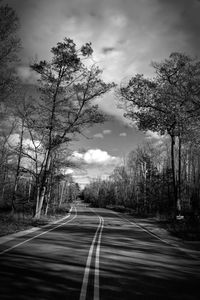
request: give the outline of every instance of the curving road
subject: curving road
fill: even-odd
[[[47,299],[97,300],[140,299],[178,299],[183,300],[200,299],[200,262],[190,257],[185,253],[150,234],[141,228],[130,219],[106,209],[92,209],[78,202],[67,217],[56,224],[49,226],[27,235],[16,238],[0,245],[0,299],[16,299],[25,300],[34,299],[38,300]]]

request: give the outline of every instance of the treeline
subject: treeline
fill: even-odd
[[[157,216],[167,218],[172,218],[179,215],[188,216],[199,216],[200,208],[200,199],[199,195],[200,191],[199,180],[200,168],[200,152],[192,153],[192,149],[191,145],[185,146],[182,155],[182,167],[181,171],[182,179],[179,202],[174,210],[174,198],[173,179],[171,167],[170,146],[169,138],[165,137],[162,141],[152,139],[140,146],[135,150],[131,151],[123,164],[115,168],[107,180],[96,179],[86,186],[82,192],[82,198],[86,201],[97,207],[115,207],[115,209],[123,210],[125,208],[136,215],[143,216]],[[178,176],[177,164],[176,166],[176,179]],[[174,149],[178,152],[178,148]]]
[[[155,132],[161,136],[157,144],[149,146],[141,147],[131,153],[128,158],[126,164],[115,169],[111,177],[106,181],[96,180],[86,187],[83,194],[86,201],[90,201],[99,206],[105,206],[109,204],[123,205],[134,209],[136,213],[146,215],[159,213],[165,215],[174,217],[186,213],[198,216],[200,211],[200,103],[200,62],[184,54],[178,53],[172,53],[169,58],[159,63],[153,63],[152,65],[155,71],[155,78],[149,79],[140,74],[135,75],[127,84],[124,84],[117,90],[116,95],[119,100],[119,107],[125,110],[125,116],[134,122],[134,125],[144,132]],[[163,146],[160,148],[159,143]]]
[[[98,67],[91,64],[89,59],[93,51],[90,43],[77,47],[73,40],[66,38],[51,49],[51,60],[35,61],[28,70],[32,77],[31,83],[25,82],[19,75],[21,42],[17,37],[17,31],[19,27],[19,21],[14,10],[6,5],[0,5],[0,62],[1,66],[0,79],[0,203],[1,209],[9,209],[14,213],[23,210],[31,210],[35,218],[40,218],[41,214],[47,214],[49,209],[54,210],[60,208],[65,202],[74,200],[79,192],[79,188],[72,178],[66,171],[69,167],[77,167],[70,161],[70,142],[76,138],[77,134],[81,134],[85,128],[104,121],[106,116],[99,110],[98,106],[93,104],[93,100],[103,95],[114,87],[113,83],[106,84],[101,78],[101,71]]]

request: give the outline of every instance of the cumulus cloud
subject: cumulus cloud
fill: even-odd
[[[35,84],[39,78],[39,77],[36,72],[32,71],[29,67],[25,66],[18,66],[17,71],[19,76],[24,83],[29,84]]]
[[[95,133],[93,137],[95,138],[99,138],[103,139],[104,137],[102,133],[97,133],[96,135]]]
[[[150,130],[148,130],[145,134],[147,139],[153,139],[151,138],[156,139],[160,139],[161,137],[161,136],[158,132],[154,132]]]
[[[97,133],[92,136],[95,138],[103,139],[104,138],[104,134],[105,135],[111,134],[112,131],[110,129],[106,129],[101,132],[103,133]]]
[[[35,139],[34,144],[32,140],[27,138],[23,140],[23,147],[29,150],[34,148],[37,147],[41,146],[41,145],[40,141],[36,140]],[[8,140],[9,145],[12,146],[12,147],[17,145],[20,141],[20,135],[16,133],[15,133],[11,135]]]
[[[122,137],[123,137],[127,136],[127,133],[123,132],[118,135]]]
[[[119,158],[115,156],[111,156],[107,151],[103,151],[100,149],[89,149],[88,151],[84,153],[80,153],[76,151],[73,152],[72,157],[74,160],[82,162],[90,165],[93,164],[97,165],[100,164],[115,164],[119,162]]]
[[[23,146],[27,148],[34,149],[36,147],[40,147],[41,149],[41,145],[42,146],[40,141],[36,140],[35,140],[33,144],[33,141],[30,139],[25,139],[23,142]]]
[[[65,174],[70,174],[74,173],[74,170],[70,168],[65,169],[65,173],[64,171]]]
[[[116,159],[116,158],[111,156],[105,151],[103,151],[99,149],[91,149],[87,151],[84,156],[84,160],[89,164],[94,163],[108,163]]]
[[[103,134],[106,135],[107,134],[111,134],[112,131],[109,129],[105,129],[104,131],[103,129]]]
[[[161,135],[157,132],[154,132],[150,130],[148,130],[145,134],[146,140],[150,141],[155,147],[160,147],[164,146],[164,145],[169,138],[168,134]]]
[[[82,188],[87,184],[93,179],[96,178],[100,178],[104,179],[108,177],[113,171],[113,168],[121,163],[121,161],[120,157],[110,155],[107,151],[104,151],[100,149],[90,149],[85,152],[74,151],[71,156],[71,160],[75,162],[81,166],[82,164],[82,168],[76,170],[75,169],[73,174],[72,175],[75,181],[79,183],[79,184]]]
[[[15,133],[11,135],[10,136],[8,140],[8,143],[12,146],[16,146],[19,142],[20,141],[20,137],[19,134]]]

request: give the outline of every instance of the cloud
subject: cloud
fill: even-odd
[[[34,140],[34,144],[33,141],[30,139],[25,139],[23,142],[23,146],[27,148],[34,149],[36,147],[40,147],[41,149],[42,146],[40,141],[38,140]]]
[[[92,137],[97,138],[103,139],[104,137],[102,133],[96,133],[98,134],[93,134],[95,135]]]
[[[75,0],[71,1],[61,0],[54,1],[52,0],[34,1],[20,0],[10,0],[20,18],[21,26],[20,33],[23,41],[22,60],[22,64],[28,64],[30,60],[37,55],[39,59],[50,59],[50,48],[66,36],[72,38],[78,47],[83,43],[91,41],[94,52],[92,58],[92,62],[97,63],[103,71],[102,77],[106,81],[114,81],[119,84],[124,78],[129,78],[137,73],[142,73],[146,76],[154,76],[154,70],[150,65],[151,61],[160,61],[168,57],[171,52],[178,51],[190,54],[193,56],[199,56],[200,41],[199,37],[200,25],[200,8],[199,1],[195,0],[187,1],[189,0],[154,0],[150,1],[144,0],[138,1],[128,0],[124,1],[118,0]],[[100,102],[99,106],[103,111],[125,122],[129,123],[123,116],[123,111],[117,110],[114,101],[114,97],[107,94]],[[25,69],[20,70],[22,78],[31,78]]]
[[[78,183],[81,189],[83,189],[88,183],[89,185],[90,179],[88,175],[73,175],[73,177],[75,181],[76,182]]]
[[[89,149],[88,151],[84,153],[80,153],[76,151],[73,152],[72,157],[75,161],[79,161],[89,165],[95,164],[94,165],[104,164],[108,165],[114,165],[118,163],[119,162],[119,158],[118,157],[109,155],[107,151],[103,151],[100,149]]]
[[[17,71],[18,74],[20,78],[23,82],[23,83],[30,84],[35,84],[39,78],[39,74],[38,76],[37,73],[31,70],[29,67],[25,66],[18,66]]]
[[[103,134],[106,135],[107,134],[111,134],[112,130],[108,129],[104,129],[106,130],[103,130]]]
[[[158,132],[154,132],[150,130],[148,130],[145,134],[147,139],[153,139],[151,138],[156,139],[160,139],[162,137]]]
[[[87,152],[83,153],[80,153],[76,151],[74,151],[72,155],[72,159],[76,161],[82,160],[84,156],[84,154]]]
[[[14,146],[15,146],[19,143],[20,139],[20,138],[19,134],[15,133],[11,135],[10,136],[8,139],[8,141],[9,145]]]
[[[35,147],[41,147],[41,145],[40,141],[36,140],[35,139],[34,144],[32,140],[27,138],[23,140],[23,146],[26,150],[30,150],[31,152],[31,148],[33,151]],[[20,135],[16,133],[12,134],[11,134],[8,140],[8,144],[12,147],[17,146],[17,145],[20,141]]]
[[[80,165],[80,169],[78,169],[74,170],[73,177],[75,181],[79,183],[82,188],[87,184],[93,179],[96,178],[100,178],[104,179],[110,175],[113,172],[113,168],[120,164],[121,162],[121,158],[119,157],[110,155],[107,151],[104,151],[100,149],[90,149],[85,152],[81,152],[75,151],[72,153],[71,160],[75,162],[79,165]]]
[[[127,136],[127,133],[123,132],[118,135],[122,137],[123,137]]]
[[[70,174],[74,173],[74,170],[70,168],[66,168],[68,169],[65,169],[65,174]]]
[[[109,54],[109,53],[114,51],[116,49],[113,47],[106,47],[102,48],[102,50],[103,54]]]
[[[85,162],[89,164],[94,163],[108,163],[112,162],[116,160],[116,157],[111,156],[105,151],[103,151],[99,149],[90,149],[86,154],[85,152],[84,158]]]
[[[165,145],[169,138],[168,134],[161,135],[157,132],[154,132],[150,130],[148,130],[145,134],[146,140],[153,144],[155,148],[156,147],[161,147]]]
[[[124,112],[126,112],[122,109],[119,109],[118,106],[118,101],[113,91],[112,91],[108,93],[101,98],[97,99],[95,99],[94,103],[98,105],[101,110],[110,116],[118,120],[124,124],[130,127],[133,127],[133,122],[129,120],[130,119],[124,117]]]

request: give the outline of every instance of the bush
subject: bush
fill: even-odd
[[[64,204],[59,207],[56,207],[54,211],[56,215],[57,214],[64,214],[68,213],[70,209],[70,205],[68,204]]]

